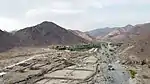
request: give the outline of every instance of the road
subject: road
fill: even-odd
[[[101,69],[103,69],[102,71],[104,72],[102,73],[106,80],[102,83],[107,84],[129,84],[130,75],[129,74],[121,65],[122,64],[119,64],[118,60],[119,62],[119,60],[115,52],[113,51],[114,52],[109,51],[109,49],[113,49],[114,48],[110,46],[104,47],[102,45],[102,49],[100,50],[99,51],[98,55],[101,59],[102,63],[100,65]],[[109,67],[110,65],[111,67],[111,68]],[[114,68],[113,69],[113,70],[110,69]],[[104,52],[106,53],[103,53]]]
[[[5,69],[10,68],[10,69],[3,71],[7,71],[7,73],[1,72],[0,74],[5,75],[0,80],[5,81],[5,82],[10,81],[14,84],[22,84],[26,83],[31,84],[131,84],[133,83],[129,83],[130,76],[128,72],[119,64],[119,60],[116,53],[115,52],[116,46],[113,47],[109,45],[103,44],[105,45],[100,45],[102,46],[101,49],[95,48],[89,49],[91,50],[86,51],[86,54],[80,52],[79,56],[74,56],[74,59],[71,55],[69,59],[64,59],[64,57],[68,57],[69,56],[65,56],[67,52],[65,52],[62,54],[61,55],[63,57],[58,57],[60,54],[57,52],[53,53],[46,53],[42,55],[38,54],[38,55],[31,56],[31,57],[25,60],[19,62],[10,66],[5,67]],[[73,59],[75,60],[72,65],[65,62],[68,62]],[[110,51],[111,48],[114,51]],[[59,52],[63,52],[64,51],[59,51]]]

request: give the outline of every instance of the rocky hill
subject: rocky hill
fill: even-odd
[[[76,35],[85,39],[91,42],[91,40],[92,42],[95,38],[84,32],[77,30],[68,30],[70,31]]]
[[[123,46],[122,47],[123,51],[122,49],[123,53],[122,51],[122,56],[126,57],[125,58],[138,61],[139,60],[143,60],[147,59],[147,60],[149,59],[150,61],[150,55],[149,57],[150,53],[150,38],[149,40],[150,34],[150,23],[146,23],[146,24],[135,25],[135,27],[134,27],[129,31],[130,35],[130,40],[125,41]]]
[[[43,45],[58,44],[63,44],[61,45],[70,44],[85,43],[89,42],[88,41],[80,37],[65,29],[52,22],[44,21],[46,22],[42,22],[41,24],[36,25],[32,27],[28,27],[24,29],[22,29],[16,32],[14,35],[20,39],[20,45],[26,46],[31,45]]]
[[[124,41],[128,39],[130,39],[130,35],[133,34],[135,34],[131,32],[131,31],[134,26],[130,25],[127,25],[127,26],[114,29],[114,30],[107,35],[102,38],[104,39],[108,39],[114,41]]]
[[[87,32],[88,34],[94,37],[98,40],[122,40],[129,37],[128,34],[129,36],[128,32],[135,26],[133,26],[129,24],[130,25],[128,25],[124,27],[117,27],[109,28],[109,27],[97,29],[90,31]]]
[[[0,30],[0,52],[3,51],[10,49],[17,45],[18,39],[18,38],[7,32]]]
[[[140,62],[147,59],[148,60],[150,60],[150,55],[149,57],[150,51],[149,53],[150,49],[150,38],[149,40],[150,34],[150,23],[146,23],[144,24],[139,24],[134,26],[130,25],[128,25],[124,27],[117,28],[113,28],[113,30],[111,32],[104,36],[99,36],[101,40],[111,41],[116,42],[123,42],[124,44],[121,48],[121,54],[120,56],[125,58],[126,59],[130,60],[129,59],[133,61],[133,60],[140,61]]]
[[[102,37],[108,34],[114,30],[116,28],[111,28],[107,27],[105,28],[101,28],[93,30],[87,32],[85,32],[91,36],[96,37],[97,38]]]

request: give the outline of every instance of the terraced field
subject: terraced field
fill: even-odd
[[[1,66],[0,75],[0,83],[5,84],[131,84],[129,80],[130,76],[128,72],[123,68],[121,64],[118,63],[119,59],[115,51],[116,50],[118,46],[109,44],[110,43],[103,43],[105,44],[101,44],[101,48],[92,48],[87,50],[81,51],[58,50],[53,50],[48,48],[46,49],[45,47],[46,52],[34,54],[35,55],[25,56],[17,56],[14,58],[5,59],[6,61],[2,60],[0,60],[1,64],[7,62],[7,65],[3,66]],[[13,61],[11,60],[15,60],[15,62]]]

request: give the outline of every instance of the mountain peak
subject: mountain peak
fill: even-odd
[[[4,32],[1,30],[0,28],[0,32]]]
[[[124,27],[129,27],[127,28],[132,27],[134,26],[130,24],[129,24]]]
[[[44,21],[41,23],[39,24],[42,25],[47,24],[56,25],[54,22]]]
[[[54,23],[49,21],[44,21],[40,24],[45,23]]]
[[[43,21],[43,22],[37,25],[34,26],[40,26],[40,28],[45,28],[43,29],[47,28],[45,29],[53,28],[51,29],[56,28],[62,28],[62,27],[53,22],[45,21]]]
[[[44,45],[59,44],[72,44],[83,43],[87,43],[87,40],[84,39],[78,36],[56,24],[52,22],[45,21],[37,25],[30,27],[29,27],[25,29],[20,30],[15,33],[15,37],[16,35],[21,41],[21,43],[19,44],[24,45]]]

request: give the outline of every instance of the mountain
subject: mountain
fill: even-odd
[[[82,32],[78,30],[68,30],[70,31],[76,35],[85,39],[91,42],[92,41],[94,40],[94,37],[93,37],[88,34],[84,32]]]
[[[149,40],[150,34],[150,23],[146,23],[146,24],[135,25],[129,32],[130,38],[130,40],[125,41],[123,46],[121,47],[123,52],[121,53],[122,55],[120,56],[123,56],[127,59],[138,61],[141,60],[141,61],[144,60],[149,60],[150,62],[150,51],[149,53],[150,49],[150,38]]]
[[[20,39],[20,45],[26,46],[31,45],[44,45],[59,44],[65,45],[66,44],[72,44],[83,43],[87,43],[88,41],[78,36],[67,30],[52,22],[44,21],[46,22],[42,22],[41,24],[36,25],[32,27],[28,27],[24,29],[22,29],[16,32],[15,33],[14,35]]]
[[[115,28],[111,28],[107,27],[106,28],[102,28],[93,30],[87,32],[85,32],[91,36],[96,37],[102,37],[113,31]]]
[[[114,30],[107,35],[102,38],[105,39],[106,41],[106,39],[118,41],[120,40],[121,41],[125,41],[123,40],[129,39],[131,34],[132,28],[133,28],[135,27],[131,25],[127,25],[127,26],[114,29]]]
[[[18,38],[9,33],[5,31],[0,30],[0,52],[10,49],[17,45],[17,42],[20,40]]]
[[[107,27],[105,28],[97,29],[90,31],[87,32],[88,34],[96,38],[96,39],[105,40],[110,40],[114,39],[112,40],[120,39],[121,40],[128,37],[128,31],[129,31],[134,27],[132,25],[128,25],[124,27],[115,27],[111,28]]]

